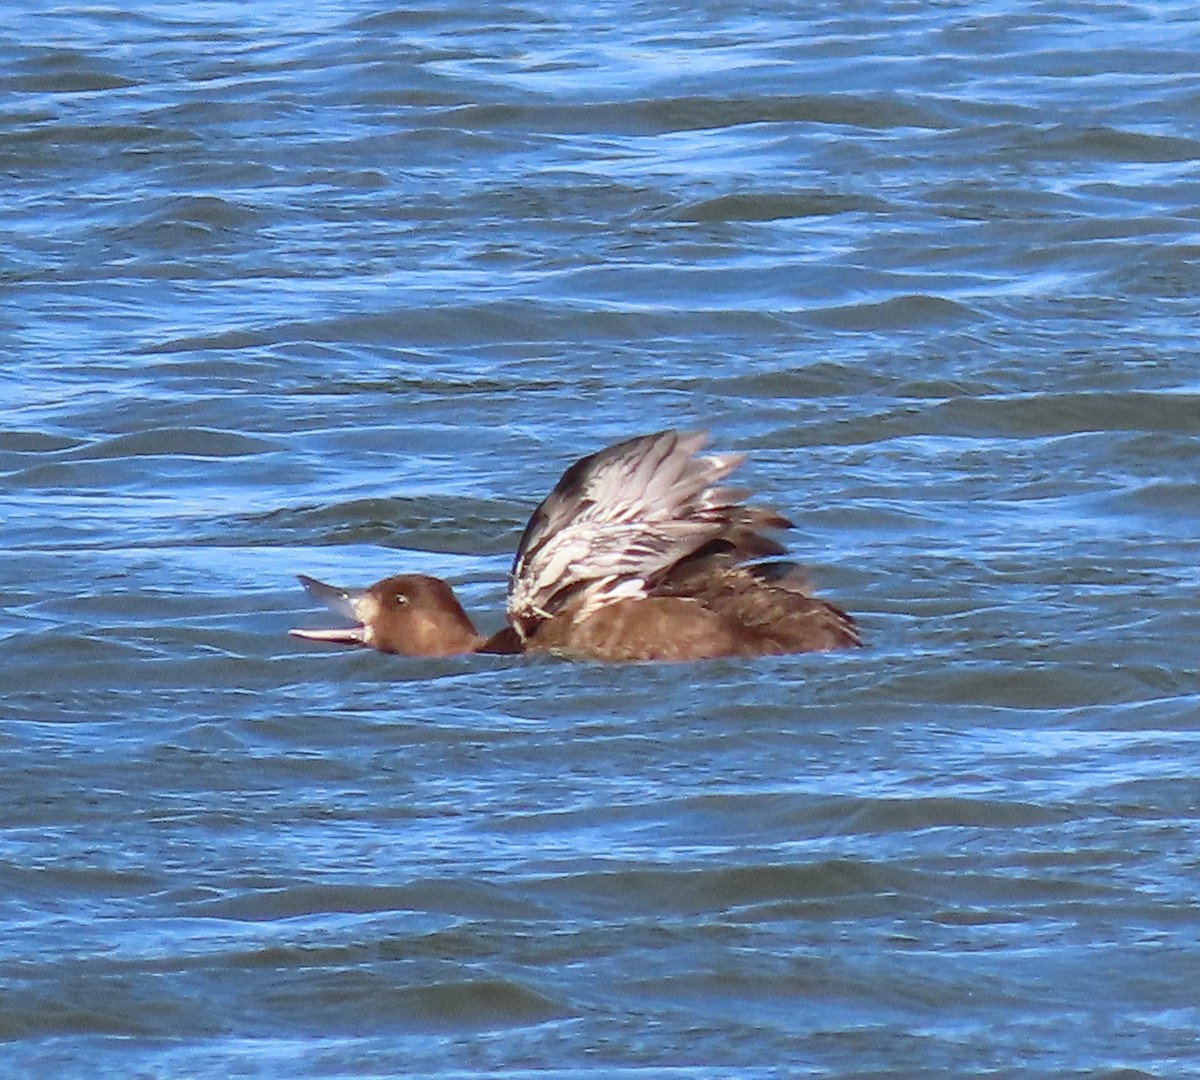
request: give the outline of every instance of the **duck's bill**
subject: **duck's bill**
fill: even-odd
[[[365,628],[359,618],[358,607],[363,595],[363,590],[350,590],[327,584],[305,575],[298,575],[298,579],[311,596],[334,611],[353,621],[355,625],[343,628],[315,629],[296,628],[289,630],[289,634],[298,638],[335,644],[366,645]]]
[[[335,629],[315,629],[295,628],[289,629],[289,634],[293,637],[328,643],[354,645],[366,645],[364,627],[360,626],[355,627]]]

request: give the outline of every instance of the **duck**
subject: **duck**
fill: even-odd
[[[700,453],[708,433],[668,429],[627,439],[575,461],[533,512],[519,540],[509,576],[504,627],[489,636],[480,633],[446,581],[410,572],[386,577],[363,589],[344,589],[302,574],[298,578],[311,597],[347,618],[354,625],[336,629],[292,629],[291,635],[312,641],[366,647],[385,653],[427,657],[485,654],[515,655],[547,652],[573,659],[603,662],[666,662],[818,652],[862,646],[855,619],[831,602],[813,596],[801,567],[783,558],[787,550],[771,534],[794,526],[774,509],[746,504],[748,489],[719,486],[745,459],[740,453]]]

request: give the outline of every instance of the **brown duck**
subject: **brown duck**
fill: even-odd
[[[344,629],[290,631],[299,638],[371,647],[384,652],[423,656],[551,651],[572,657],[603,661],[676,661],[831,650],[862,644],[853,619],[834,605],[810,595],[803,575],[794,563],[775,561],[786,549],[761,531],[789,528],[791,523],[772,510],[743,504],[746,490],[714,486],[742,463],[741,454],[697,455],[706,433],[668,430],[621,442],[575,462],[531,516],[519,543],[509,579],[506,626],[488,639],[480,635],[445,581],[409,573],[383,579],[364,590],[344,590],[303,575],[299,579],[312,596],[356,622]]]

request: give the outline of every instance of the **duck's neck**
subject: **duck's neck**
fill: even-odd
[[[437,656],[451,656],[477,652],[485,639],[479,634],[470,618],[453,596],[453,605],[445,604],[418,624],[412,643],[422,655]]]

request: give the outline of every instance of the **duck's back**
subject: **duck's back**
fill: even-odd
[[[750,562],[782,554],[785,549],[761,530],[788,528],[790,523],[772,510],[743,504],[747,491],[715,486],[741,462],[741,455],[697,455],[705,434],[664,431],[624,441],[574,463],[531,517],[519,544],[510,579],[508,609],[510,625],[526,650],[553,649],[610,660],[688,659],[824,650],[860,643],[852,620],[837,608],[809,595],[801,573],[790,564]]]
[[[656,596],[689,598],[720,617],[733,635],[737,653],[753,655],[824,651],[862,645],[854,619],[835,605],[811,595],[803,570],[791,562],[768,562],[749,565],[717,559],[687,561],[672,570],[652,591]]]
[[[743,509],[736,501],[743,493],[713,486],[741,463],[740,455],[695,455],[707,436],[703,433],[682,433],[670,430],[626,440],[572,464],[532,515],[521,538],[511,571],[508,604],[509,621],[524,637],[533,633],[539,623],[556,615],[582,590],[588,590],[593,606],[639,592],[641,581],[666,569],[724,532]]]

